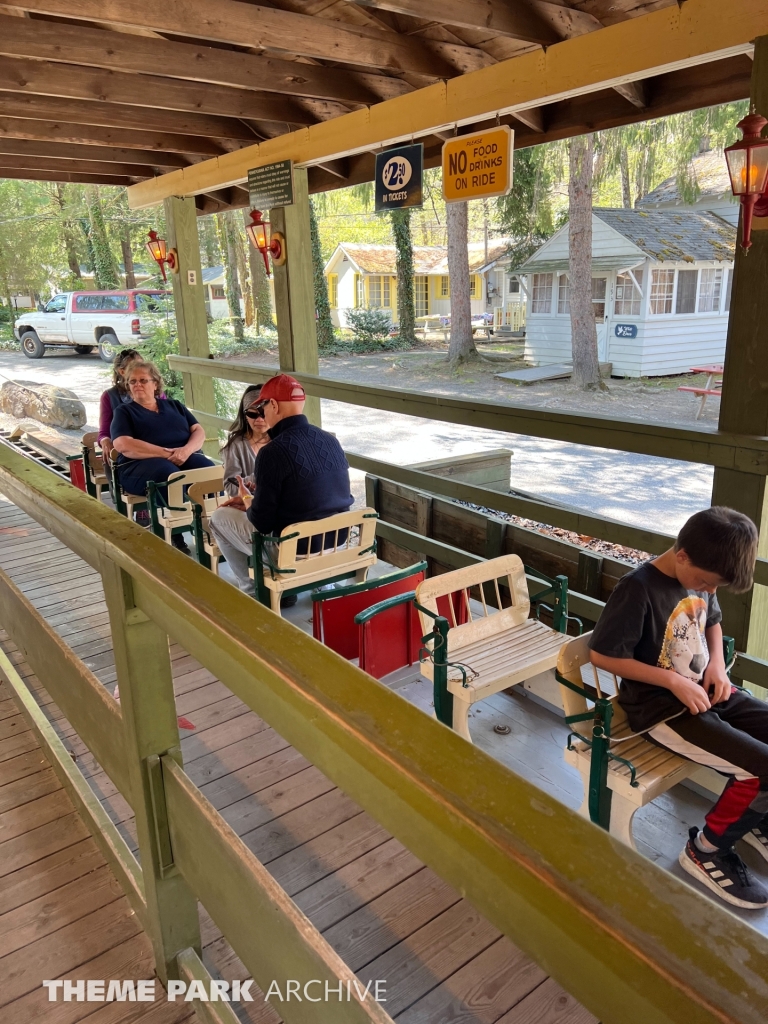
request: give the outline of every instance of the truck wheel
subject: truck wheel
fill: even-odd
[[[43,357],[45,353],[45,347],[37,335],[34,331],[26,331],[21,337],[22,350],[27,357],[31,359],[38,359]]]
[[[74,349],[77,355],[87,355],[93,352],[94,346],[88,345],[75,345]]]
[[[100,358],[107,363],[112,364],[118,352],[122,347],[114,334],[105,334],[101,336],[98,347]]]

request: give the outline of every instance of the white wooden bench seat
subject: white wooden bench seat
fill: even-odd
[[[468,721],[471,705],[542,673],[555,668],[564,635],[537,620],[529,618],[531,606],[525,568],[518,555],[506,555],[435,577],[418,584],[415,601],[434,614],[438,613],[438,598],[459,594],[459,607],[465,614],[458,621],[453,602],[449,603],[450,625],[448,633],[448,689],[453,698],[452,722],[454,730],[471,743]],[[435,621],[419,610],[423,634],[432,632]],[[421,664],[422,675],[435,682],[434,666],[428,661]],[[471,593],[475,592],[483,614],[473,619]],[[465,685],[460,671],[451,665],[464,665],[467,676]],[[506,599],[512,603],[504,608]]]
[[[632,735],[626,716],[615,695],[607,695],[602,690],[598,675],[591,667],[588,644],[591,633],[569,641],[562,646],[557,666],[558,674],[574,685],[584,689],[581,695],[561,683],[562,697],[567,719],[581,715],[591,715],[586,721],[574,722],[572,729],[591,741],[595,706],[588,696],[589,692],[611,704],[610,753],[630,762],[635,770],[634,786],[631,769],[620,761],[609,757],[606,773],[607,792],[594,794],[590,807],[590,779],[592,768],[592,751],[589,744],[572,737],[564,759],[581,773],[584,789],[584,798],[579,813],[608,829],[610,834],[635,848],[631,822],[636,811],[693,774],[699,766],[656,745],[642,735]],[[588,665],[592,679],[586,685],[582,676],[582,667]]]

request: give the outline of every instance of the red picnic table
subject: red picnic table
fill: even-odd
[[[702,415],[709,395],[721,396],[721,392],[722,380],[715,381],[716,377],[722,377],[724,368],[722,364],[715,364],[704,366],[691,368],[689,372],[696,373],[705,373],[709,376],[706,383],[703,387],[683,386],[679,387],[678,390],[694,393],[700,398],[700,405],[695,418],[698,420]]]

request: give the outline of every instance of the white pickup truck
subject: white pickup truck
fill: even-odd
[[[36,359],[44,357],[46,347],[73,347],[78,354],[90,354],[97,345],[100,357],[110,364],[122,346],[134,346],[145,337],[149,329],[166,310],[166,304],[171,300],[169,292],[145,289],[134,290],[69,292],[57,294],[40,311],[31,311],[19,317],[14,323],[14,332],[27,358]]]

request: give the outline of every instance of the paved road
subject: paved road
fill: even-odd
[[[460,426],[323,401],[323,425],[337,435],[346,449],[401,465],[500,447],[513,448],[512,485],[528,492],[574,504],[594,513],[608,516],[639,526],[675,533],[691,513],[710,504],[712,471],[710,467],[536,438]],[[0,379],[13,378],[55,383],[75,391],[85,404],[89,424],[97,425],[99,394],[109,383],[109,369],[95,356],[80,357],[68,352],[49,353],[40,361],[29,360],[20,353],[0,352]],[[356,492],[360,487],[360,475],[356,474]]]

